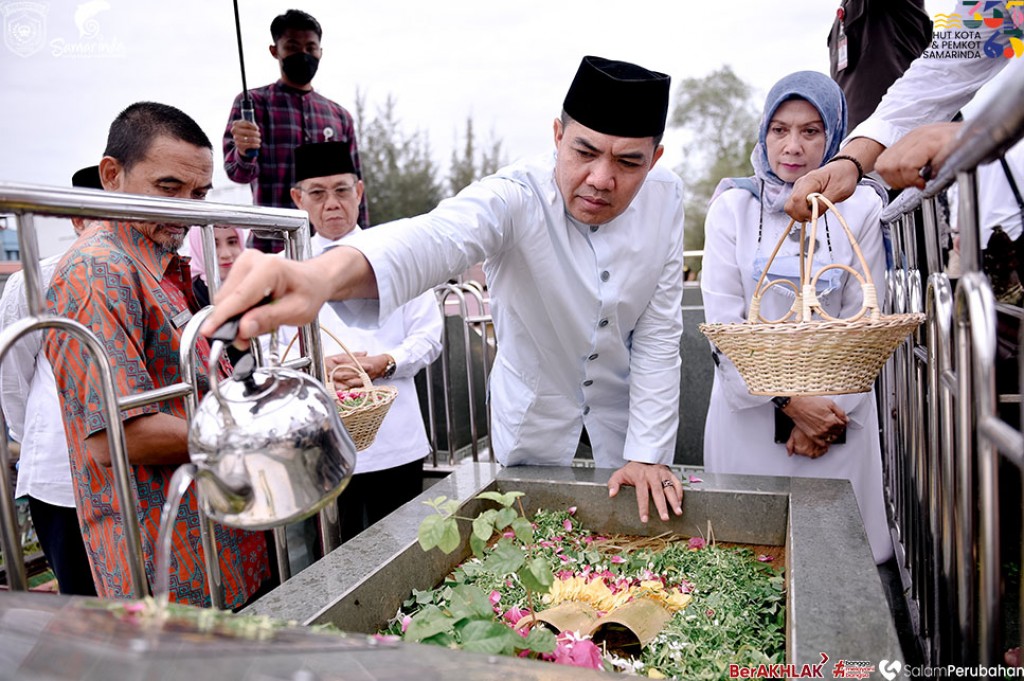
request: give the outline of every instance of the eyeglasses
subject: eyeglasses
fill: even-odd
[[[339,185],[330,190],[321,188],[307,189],[302,190],[312,202],[317,204],[324,203],[327,199],[330,192],[338,201],[344,201],[355,194],[355,184],[351,185]]]

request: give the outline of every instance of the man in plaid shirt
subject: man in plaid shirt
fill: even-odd
[[[244,92],[235,98],[223,140],[225,171],[232,181],[251,184],[255,205],[292,208],[290,190],[293,185],[293,150],[301,144],[333,141],[346,143],[351,150],[352,161],[358,176],[362,176],[352,116],[341,106],[314,91],[311,84],[320,60],[322,28],[313,16],[298,10],[290,10],[272,20],[271,31],[273,41],[269,51],[280,63],[281,79],[270,85],[249,91],[255,113],[255,123],[241,120],[241,104]],[[283,251],[283,240],[274,233],[252,233],[251,246],[265,252]],[[365,195],[359,206],[358,225],[369,227]],[[245,155],[251,150],[258,150],[254,157]]]

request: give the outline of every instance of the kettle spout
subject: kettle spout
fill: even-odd
[[[244,472],[236,471],[229,471],[222,475],[219,475],[207,467],[201,465],[197,467],[196,481],[201,488],[207,505],[214,511],[213,516],[236,515],[245,511],[254,503],[254,490],[248,477]]]

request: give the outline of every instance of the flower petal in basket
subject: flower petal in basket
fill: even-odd
[[[334,392],[336,399],[338,413],[345,427],[356,446],[356,451],[362,451],[372,444],[381,425],[397,395],[397,389],[392,386],[373,386],[372,384],[368,387],[357,388]],[[331,380],[331,386],[333,390],[333,380]]]

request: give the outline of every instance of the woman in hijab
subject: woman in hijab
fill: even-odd
[[[233,263],[245,247],[247,231],[241,228],[226,226],[215,226],[214,230],[216,249],[216,259],[219,268],[220,280],[224,281]],[[189,230],[188,236],[189,252],[191,256],[190,264],[193,280],[193,290],[201,308],[211,303],[202,242],[202,230],[198,228]]]
[[[701,284],[707,322],[745,322],[754,290],[776,243],[790,222],[783,208],[797,179],[828,162],[851,163],[850,159],[834,158],[846,131],[846,102],[840,88],[826,76],[813,72],[798,72],[781,79],[768,94],[760,126],[759,140],[752,153],[753,177],[723,179],[710,203],[705,226],[705,246]],[[876,562],[883,563],[893,555],[883,499],[878,420],[874,392],[836,396],[796,396],[786,399],[752,395],[731,362],[713,347],[716,369],[705,430],[704,461],[708,472],[847,479],[852,483]],[[837,206],[859,243],[875,282],[883,283],[886,263],[880,216],[884,204],[879,192],[865,181],[851,197]],[[818,281],[817,292],[823,308],[834,317],[851,317],[862,307],[862,293],[859,283],[845,271],[832,269]],[[835,215],[830,213],[818,225],[813,271],[833,262],[861,269],[851,246]],[[799,283],[799,229],[788,237],[768,271],[767,281],[785,279]],[[762,297],[761,312],[765,319],[781,319],[794,304],[795,290],[781,285],[771,287]]]

